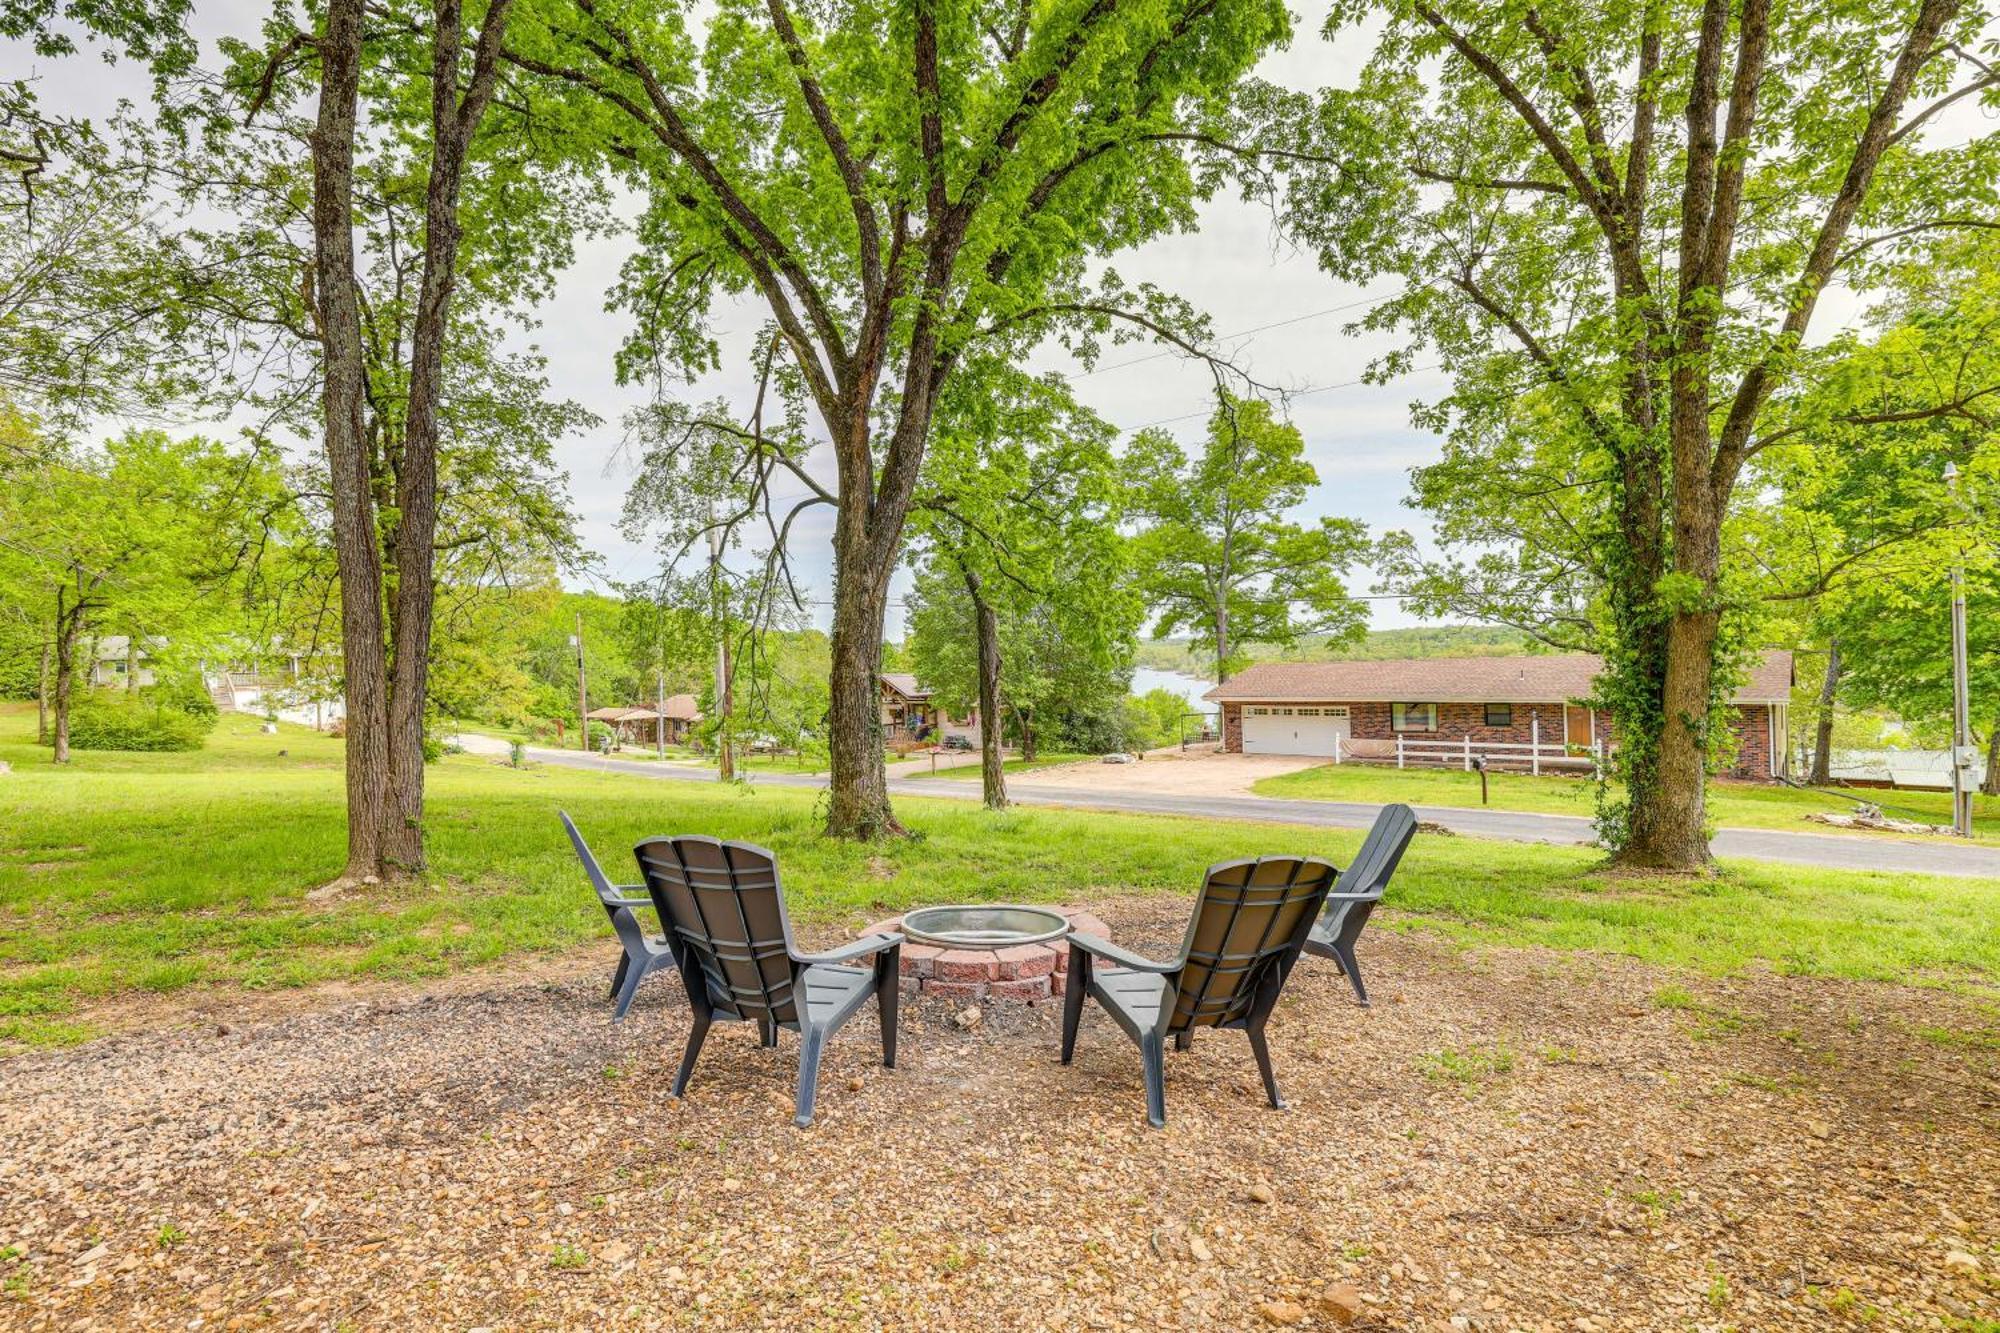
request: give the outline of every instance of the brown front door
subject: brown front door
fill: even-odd
[[[1565,740],[1567,745],[1576,747],[1589,748],[1593,741],[1593,716],[1590,709],[1571,705],[1565,708]]]

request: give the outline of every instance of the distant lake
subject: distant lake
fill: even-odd
[[[1215,682],[1185,673],[1138,666],[1134,671],[1130,689],[1134,695],[1143,695],[1157,689],[1164,689],[1186,698],[1190,710],[1213,714],[1217,706],[1201,698],[1203,694],[1214,688]]]

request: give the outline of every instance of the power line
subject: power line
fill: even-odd
[[[1296,324],[1372,304],[1383,304],[1400,298],[1408,289],[1382,297],[1368,297],[1262,325],[1218,335],[1222,339],[1234,339]],[[1143,356],[1077,373],[1068,378],[1080,379],[1139,365],[1167,357],[1187,354],[1179,349],[1168,348]]]
[[[1369,384],[1370,380],[1366,375],[1352,380],[1315,386],[1288,393],[1284,396],[1289,399],[1314,395],[1330,391]],[[1210,416],[1214,409],[1206,408],[1176,416],[1149,421],[1138,426],[1126,428],[1128,433],[1168,424]],[[1438,362],[1411,368],[1406,374],[1422,373],[1440,368]]]

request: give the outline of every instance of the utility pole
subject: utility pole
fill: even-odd
[[[587,688],[583,639],[582,614],[578,611],[575,618],[576,631],[571,637],[571,643],[575,647],[579,682],[579,749],[587,753],[590,747],[588,727]]]
[[[718,780],[731,782],[735,776],[729,733],[731,712],[727,627],[721,583],[721,561],[722,533],[719,527],[712,525],[708,533],[711,558],[711,585],[717,643],[717,653],[714,688],[717,712]]]
[[[1951,765],[1953,788],[1953,826],[1957,835],[1969,837],[1973,834],[1972,811],[1973,802],[1972,765],[1976,758],[1971,739],[1967,654],[1967,634],[1963,560],[1955,554],[1951,572],[1952,608],[1953,699],[1954,711]],[[1948,462],[1943,473],[1952,509],[1956,512],[1959,506],[1959,472],[1955,464]]]

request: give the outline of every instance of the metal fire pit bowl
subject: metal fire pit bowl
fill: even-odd
[[[949,948],[996,949],[1055,941],[1070,933],[1070,921],[1060,913],[1044,908],[1015,905],[959,905],[920,908],[902,917],[902,930],[910,940]]]

